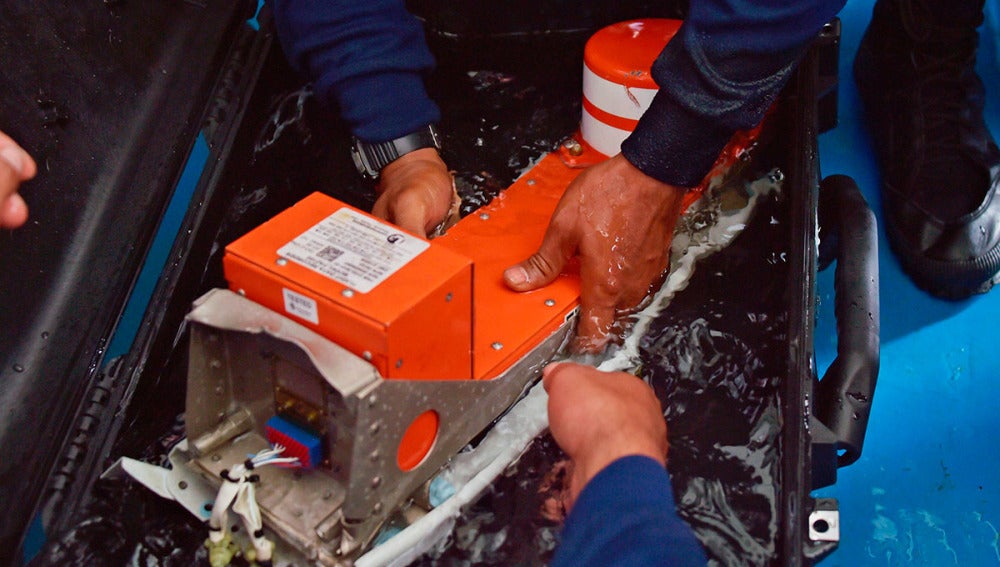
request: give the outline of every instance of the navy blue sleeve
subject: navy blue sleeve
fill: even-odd
[[[617,460],[597,474],[584,488],[567,519],[562,532],[562,541],[552,562],[552,567],[623,566],[645,567],[654,566],[704,566],[707,561],[703,550],[690,528],[677,515],[668,475],[664,467],[651,458],[640,456],[629,456]]]
[[[318,97],[340,113],[355,136],[367,142],[388,141],[440,120],[439,109],[426,92],[422,77],[433,68],[434,60],[426,45],[421,24],[405,8],[403,0],[271,0],[279,40],[292,66],[312,80]]]
[[[691,188],[701,182],[728,141],[735,132],[758,124],[788,78],[813,37],[843,6],[846,0],[698,0],[691,2],[690,13],[678,32],[654,62],[652,74],[660,89],[632,135],[622,145],[622,153],[627,160],[648,175],[668,184]]]

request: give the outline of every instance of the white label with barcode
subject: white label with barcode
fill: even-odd
[[[341,208],[277,250],[279,255],[320,273],[358,292],[365,293],[369,292],[429,247],[429,242],[403,232],[393,226],[373,219],[347,208]]]

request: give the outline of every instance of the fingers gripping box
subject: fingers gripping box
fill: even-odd
[[[399,229],[328,196],[316,192],[229,245],[224,258],[224,270],[231,289],[306,326],[373,363],[383,377],[415,379],[470,379],[472,375],[471,337],[472,331],[472,261],[464,256]]]

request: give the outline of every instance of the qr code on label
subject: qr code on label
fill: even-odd
[[[343,254],[343,251],[337,248],[328,246],[320,250],[315,254],[321,259],[327,261],[333,261]]]

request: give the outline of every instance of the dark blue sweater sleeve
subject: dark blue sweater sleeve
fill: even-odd
[[[787,80],[813,37],[843,6],[846,0],[697,0],[691,2],[690,13],[675,37],[660,54],[652,68],[652,74],[660,89],[632,135],[622,145],[622,153],[627,160],[645,173],[663,182],[682,187],[692,187],[700,183],[727,142],[736,131],[757,125]]]
[[[427,94],[422,77],[433,68],[434,60],[426,45],[421,24],[406,10],[402,0],[271,0],[279,40],[293,67],[313,81],[317,96],[339,112],[356,137],[368,142],[384,142],[406,134],[440,120],[439,109]]]
[[[704,551],[691,530],[677,515],[668,475],[664,467],[651,458],[640,456],[632,456],[619,459],[598,473],[584,488],[567,519],[562,532],[562,541],[552,562],[552,567],[623,566],[645,567],[656,566],[690,566],[707,564]]]

